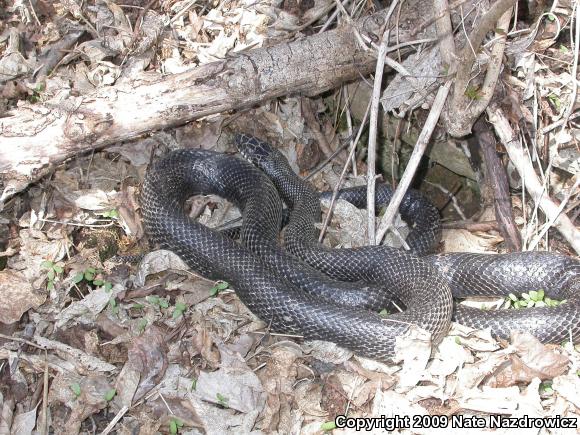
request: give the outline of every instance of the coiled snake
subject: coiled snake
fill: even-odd
[[[531,332],[542,340],[551,342],[580,337],[580,263],[570,257],[542,252],[495,255],[460,253],[417,256],[427,252],[440,236],[437,210],[417,192],[409,192],[400,209],[403,218],[412,219],[416,227],[407,238],[415,253],[382,246],[331,250],[317,244],[315,223],[320,219],[319,194],[294,174],[283,155],[266,143],[245,135],[238,135],[236,142],[243,156],[255,165],[236,157],[206,150],[177,150],[158,160],[148,171],[143,185],[141,202],[145,228],[152,241],[176,253],[196,272],[210,279],[223,279],[231,284],[244,304],[274,331],[334,342],[364,356],[386,361],[394,355],[395,340],[414,323],[429,331],[435,341],[443,337],[449,327],[452,314],[458,322],[478,328],[491,327],[494,334],[506,338],[515,329]],[[242,210],[243,222],[239,243],[188,218],[183,208],[186,198],[199,194],[214,194],[229,200]],[[468,295],[502,295],[540,289],[553,299],[566,299],[567,303],[554,308],[537,308],[522,310],[483,311],[454,305],[452,297],[464,297]],[[283,250],[277,243],[282,217],[282,201],[280,194],[291,210],[289,223],[285,231]],[[366,193],[359,195],[360,188],[343,191],[344,198],[357,204],[366,202]],[[406,307],[405,311],[382,317],[376,313],[393,302]],[[387,187],[380,187],[376,200],[388,200],[392,191]]]

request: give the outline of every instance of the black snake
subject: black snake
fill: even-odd
[[[434,341],[443,337],[448,329],[452,314],[461,323],[478,328],[490,327],[496,335],[506,337],[515,329],[531,332],[542,340],[550,342],[580,338],[580,262],[565,256],[541,252],[494,255],[460,253],[419,256],[413,253],[382,246],[331,250],[317,244],[315,223],[320,219],[319,194],[294,174],[281,154],[267,144],[251,137],[239,135],[236,142],[242,154],[262,170],[239,158],[206,150],[177,150],[160,159],[148,171],[142,189],[142,212],[146,230],[153,242],[178,254],[193,270],[210,279],[224,279],[233,286],[243,303],[274,331],[335,342],[361,355],[386,361],[393,356],[396,338],[406,332],[412,323],[431,331]],[[243,222],[239,243],[188,218],[183,208],[186,198],[198,194],[215,194],[229,200],[242,210]],[[554,308],[537,308],[522,310],[484,311],[453,305],[452,296],[483,295],[502,295],[540,289],[553,299],[566,299],[567,303]],[[437,211],[418,192],[409,192],[401,207],[402,216],[413,221],[415,228],[407,239],[416,253],[425,254],[440,235]],[[290,222],[285,231],[283,251],[277,242],[282,218],[282,202],[280,194],[291,210]],[[407,309],[384,317],[376,313],[393,302]],[[364,203],[356,188],[341,193],[348,201]],[[387,187],[380,187],[376,200],[389,200],[392,191]]]

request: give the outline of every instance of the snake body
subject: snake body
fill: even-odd
[[[247,136],[239,136],[237,142],[242,154],[262,170],[239,158],[206,150],[177,150],[160,159],[149,169],[143,185],[141,201],[145,228],[152,241],[175,252],[196,272],[210,279],[224,279],[233,286],[244,304],[275,331],[334,342],[364,356],[386,361],[394,355],[395,342],[413,323],[427,329],[437,341],[448,329],[453,310],[452,293],[460,298],[475,287],[475,294],[503,294],[541,288],[552,298],[567,298],[567,303],[556,308],[486,313],[457,307],[454,314],[459,322],[478,327],[491,326],[497,335],[506,336],[514,328],[533,332],[546,342],[573,336],[577,340],[580,336],[578,292],[580,264],[571,258],[547,253],[512,254],[505,256],[474,254],[444,254],[423,256],[440,233],[438,221],[433,224],[433,210],[420,194],[410,193],[401,206],[402,215],[415,218],[415,230],[411,232],[410,242],[416,253],[381,246],[331,250],[317,245],[315,223],[320,217],[319,194],[295,175],[279,152],[263,142]],[[240,243],[189,219],[183,209],[185,200],[195,194],[215,194],[229,200],[242,210],[243,222]],[[280,194],[291,210],[290,223],[286,229],[284,251],[277,243],[282,213]],[[375,313],[395,299],[407,309],[384,318]],[[341,193],[348,200],[362,204],[355,189]],[[379,195],[390,195],[388,188],[380,188]]]

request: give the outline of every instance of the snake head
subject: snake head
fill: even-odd
[[[245,159],[268,174],[282,163],[286,162],[286,160],[278,150],[274,148],[268,143],[251,136],[243,134],[237,134],[235,140],[236,147]]]

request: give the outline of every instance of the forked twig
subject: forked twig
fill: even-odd
[[[376,144],[378,129],[378,122],[381,88],[385,62],[388,49],[390,31],[388,24],[398,2],[398,0],[394,0],[391,4],[385,19],[384,29],[378,51],[377,60],[370,110],[368,151],[367,158],[367,207],[368,229],[368,237],[369,245],[375,244],[375,201],[376,169]]]
[[[397,188],[393,194],[392,198],[381,221],[377,232],[376,243],[381,243],[387,232],[391,227],[398,210],[401,202],[410,185],[436,125],[439,118],[448,95],[451,85],[451,81],[447,81],[438,91],[424,126],[422,130]]]

